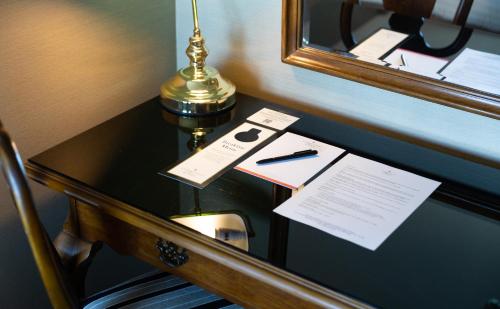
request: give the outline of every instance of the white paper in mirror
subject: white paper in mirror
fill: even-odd
[[[441,73],[441,75],[445,76],[445,81],[456,84],[472,88],[493,94],[500,95],[500,56],[498,55],[466,48],[462,53],[453,60]]]
[[[419,53],[399,48],[398,48],[383,60],[391,65],[389,67],[396,69],[428,77],[435,79],[441,79],[444,77],[438,73],[448,62],[446,59],[434,57]]]

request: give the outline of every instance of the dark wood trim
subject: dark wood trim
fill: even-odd
[[[70,281],[75,288],[80,299],[85,299],[85,282],[86,276],[93,259],[102,246],[100,242],[90,242],[83,238],[80,232],[80,221],[78,217],[77,206],[77,200],[70,197],[68,214],[62,230],[53,241],[54,246],[68,275]]]
[[[268,253],[268,260],[274,265],[280,267],[286,267],[286,257],[288,245],[288,241],[289,219],[280,215],[274,213],[271,215],[269,236]],[[276,208],[292,196],[292,190],[273,183],[273,208]]]
[[[250,307],[269,308],[276,307],[283,304],[298,304],[302,307],[313,308],[372,308],[367,305],[273,266],[265,262],[255,259],[244,253],[228,247],[200,234],[116,200],[103,194],[90,189],[78,182],[44,169],[27,161],[25,165],[30,178],[57,191],[81,197],[87,208],[91,207],[98,213],[95,221],[111,218],[145,235],[152,235],[172,242],[188,251],[190,261],[186,264],[186,268],[193,260],[202,259],[203,267],[216,267],[220,270],[226,272],[224,280],[235,279],[236,281],[244,279],[243,285],[249,283],[256,288],[260,286],[265,295],[274,295],[282,303],[273,303],[270,298],[263,299],[256,290],[251,293],[241,291],[239,295],[227,294],[212,284],[217,283],[213,277],[204,275],[199,278],[192,274],[185,274],[186,278],[203,287],[214,292],[219,293],[230,300]],[[123,254],[139,255],[138,257],[144,259],[143,252],[132,249],[123,244],[120,246],[115,244],[115,249]],[[108,243],[110,239],[93,239],[86,233],[83,225],[81,229],[84,237],[92,241],[102,240]],[[183,267],[175,268],[172,272],[180,276],[184,276]],[[89,222],[85,219],[80,224],[99,224]],[[201,280],[205,276],[207,281]]]
[[[332,75],[407,95],[438,103],[443,105],[500,120],[500,97],[468,88],[442,82],[407,72],[403,72],[359,61],[331,53],[301,46],[301,0],[282,0],[282,62]]]

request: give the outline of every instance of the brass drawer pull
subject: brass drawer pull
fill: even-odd
[[[189,258],[187,254],[187,251],[183,248],[178,247],[175,243],[171,242],[161,239],[159,239],[156,244],[156,246],[160,253],[159,257],[162,262],[166,265],[173,268],[178,267],[186,263]]]

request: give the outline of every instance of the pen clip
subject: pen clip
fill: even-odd
[[[305,150],[299,151],[292,153],[295,155],[300,154],[304,154],[311,153],[315,152],[315,150],[309,149],[310,150]]]

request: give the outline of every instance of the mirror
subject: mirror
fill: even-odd
[[[500,120],[500,18],[500,1],[492,0],[411,0],[407,1],[389,0],[283,0],[283,19],[282,58],[284,62],[405,94]]]

